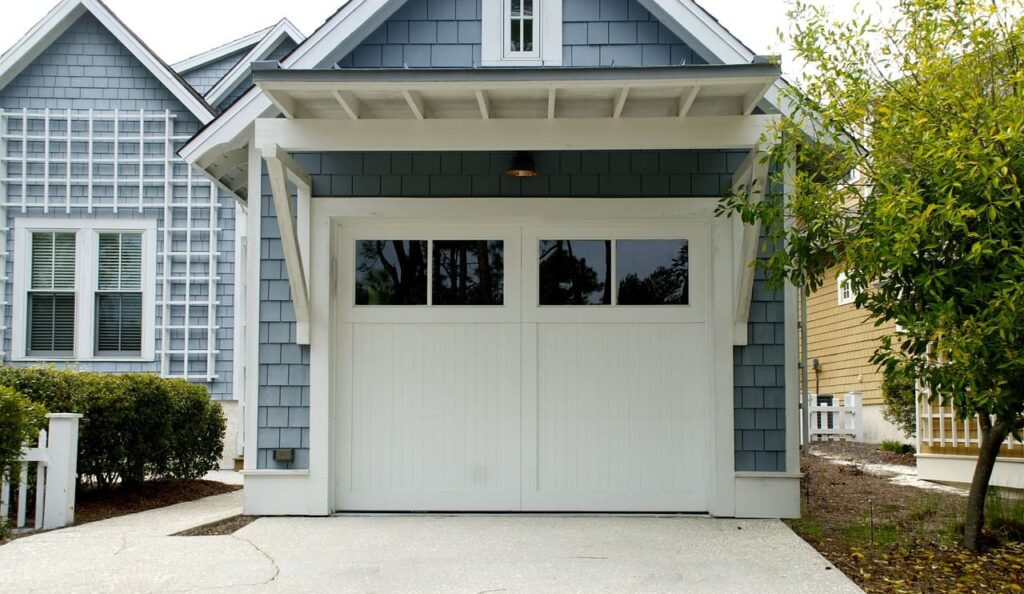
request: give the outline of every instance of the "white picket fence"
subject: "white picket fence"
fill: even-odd
[[[807,413],[809,417],[808,427],[809,441],[819,441],[842,440],[863,441],[863,431],[862,394],[855,392],[843,394],[842,403],[834,402],[830,404],[819,404],[817,395],[811,394]]]
[[[25,529],[28,504],[29,464],[35,464],[36,491],[34,528],[47,530],[65,527],[74,521],[79,422],[82,416],[78,414],[49,414],[49,430],[40,431],[37,447],[25,447],[20,461],[15,529]],[[4,474],[0,483],[0,518],[5,519],[9,517],[11,498],[11,476]]]

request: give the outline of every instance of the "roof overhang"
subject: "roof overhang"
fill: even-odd
[[[258,150],[314,151],[569,150],[682,149],[748,149],[757,145],[772,115],[754,115],[763,97],[780,76],[780,66],[771,63],[655,68],[576,69],[564,68],[377,70],[286,70],[258,63],[253,78],[261,93],[275,108],[255,117],[252,134]],[[192,161],[225,188],[241,196],[248,180],[246,152],[242,144],[221,145]]]
[[[377,70],[285,70],[263,63],[254,68],[254,82],[288,119],[418,119],[485,119],[638,118],[702,116],[745,116],[753,113],[769,89],[782,75],[778,65],[768,63],[731,65],[642,68],[557,68]]]

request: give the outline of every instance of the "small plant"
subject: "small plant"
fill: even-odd
[[[910,517],[915,520],[922,521],[937,516],[940,508],[941,498],[937,497],[931,497],[912,504]]]
[[[916,454],[916,448],[912,445],[903,443],[897,440],[883,440],[880,445],[881,451],[889,452],[902,455],[907,454]]]
[[[1024,495],[1012,493],[1000,489],[992,488],[989,493],[985,509],[986,525],[989,530],[1002,538],[1020,541],[1024,541]]]
[[[915,380],[912,374],[901,367],[884,368],[881,389],[884,402],[883,414],[884,418],[895,425],[907,436],[912,436],[916,434],[916,393]]]

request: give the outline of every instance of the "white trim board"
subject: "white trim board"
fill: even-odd
[[[204,125],[214,120],[213,111],[172,69],[161,60],[99,0],[64,0],[0,58],[0,89],[5,87],[81,17],[90,12],[122,44]]]
[[[274,26],[270,26],[223,45],[217,47],[173,64],[172,69],[181,74],[187,73],[245,49],[250,49],[267,36]]]
[[[445,151],[464,150],[487,151],[527,150],[726,149],[750,149],[758,143],[776,116],[711,116],[698,118],[640,118],[627,120],[597,119],[521,120],[318,120],[258,119],[255,124],[255,143],[263,153],[271,152],[278,146],[288,151],[337,151],[362,150],[385,151]]]
[[[214,106],[218,105],[233,92],[251,71],[252,63],[265,59],[287,40],[293,41],[297,44],[301,44],[305,37],[290,21],[284,19],[279,22],[226,74],[206,93],[205,97],[208,103]]]

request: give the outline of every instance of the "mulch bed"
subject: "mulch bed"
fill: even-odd
[[[230,535],[247,526],[258,519],[258,516],[251,516],[239,515],[217,522],[183,531],[173,536],[181,536],[192,537],[201,536],[221,536]]]
[[[880,450],[879,445],[847,441],[815,442],[812,447],[815,452],[863,463],[911,466],[916,466],[916,459],[913,453],[901,454]]]
[[[893,484],[884,478],[865,473],[860,466],[840,466],[813,454],[802,459],[802,519],[787,522],[795,531],[867,592],[1020,592],[1024,583],[1024,542],[1013,538],[993,539],[987,553],[975,556],[959,546],[966,498],[959,495]],[[874,446],[829,444],[821,449],[831,454],[870,463],[895,463]],[[855,453],[872,448],[876,449],[857,458]]]
[[[241,489],[241,485],[230,485],[218,482],[205,480],[154,480],[132,487],[116,486],[108,490],[83,487],[79,486],[76,496],[75,525],[80,525],[181,503],[193,501],[207,497],[232,492]],[[32,509],[30,505],[28,525],[32,525]],[[0,540],[0,544],[5,544],[6,540]],[[28,533],[21,536],[32,535]]]

